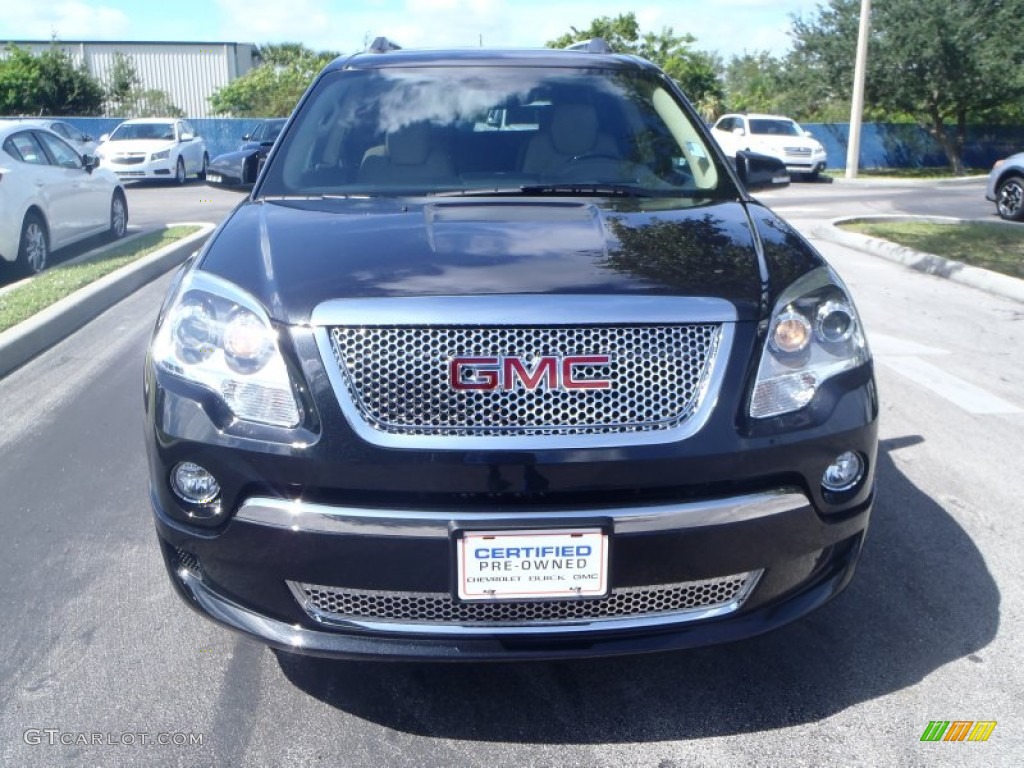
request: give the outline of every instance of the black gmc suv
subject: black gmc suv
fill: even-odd
[[[401,51],[386,45],[336,60],[317,77],[294,111],[252,191],[177,275],[160,314],[145,369],[146,430],[154,521],[171,580],[185,601],[214,619],[285,651],[324,656],[451,660],[551,658],[679,649],[748,637],[796,619],[836,595],[852,577],[873,504],[878,404],[871,359],[852,299],[837,274],[799,234],[744,191],[745,163],[732,169],[673,80],[646,61],[610,53],[599,42],[571,51]]]

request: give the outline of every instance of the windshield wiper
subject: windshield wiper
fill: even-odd
[[[556,183],[531,184],[512,187],[474,188],[430,193],[430,196],[510,196],[515,195],[538,196],[560,196],[573,195],[611,197],[654,197],[679,194],[678,190],[666,191],[644,189],[634,183],[612,182],[558,182]]]

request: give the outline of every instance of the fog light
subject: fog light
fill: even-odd
[[[175,493],[186,501],[195,504],[208,504],[214,501],[220,493],[220,486],[212,474],[202,467],[192,462],[182,462],[175,466],[171,474],[171,486]]]
[[[847,451],[841,454],[826,468],[822,480],[823,487],[828,491],[838,493],[848,491],[857,485],[863,477],[864,471],[864,463],[859,453]]]

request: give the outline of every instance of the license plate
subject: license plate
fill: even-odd
[[[216,174],[207,173],[206,180],[213,183],[221,183],[223,179],[220,175]]]
[[[463,600],[511,600],[605,596],[607,592],[608,550],[606,533],[599,528],[569,530],[467,531],[457,542],[458,597]]]

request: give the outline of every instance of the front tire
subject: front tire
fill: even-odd
[[[128,221],[128,210],[126,201],[123,194],[117,190],[112,197],[111,203],[110,220],[110,236],[114,239],[120,239],[126,234]]]
[[[24,219],[16,262],[16,270],[24,275],[35,275],[42,271],[47,265],[49,254],[49,239],[45,222],[41,216],[34,212],[30,212]]]
[[[180,186],[185,184],[187,177],[184,159],[180,155],[176,163],[175,178],[175,183]]]
[[[1024,221],[1024,177],[1013,175],[1001,181],[997,189],[996,198],[996,205],[999,216],[1005,220],[1012,221]]]

